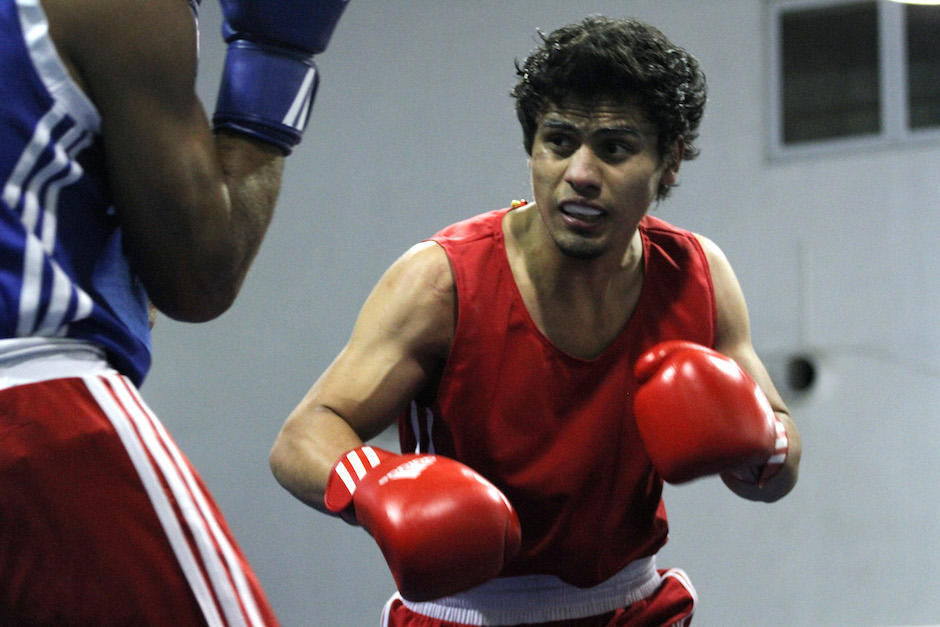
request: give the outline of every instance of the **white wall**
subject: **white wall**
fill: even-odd
[[[741,501],[712,479],[666,490],[673,535],[659,562],[686,568],[701,594],[696,625],[878,625],[940,623],[940,474],[938,470],[940,345],[937,261],[940,144],[861,151],[787,162],[769,162],[764,138],[766,73],[763,4],[755,0],[682,1],[463,0],[353,0],[320,64],[323,77],[308,135],[289,161],[277,216],[236,307],[216,322],[195,326],[160,319],[155,333],[156,367],[142,390],[209,484],[285,625],[373,625],[393,585],[378,550],[366,533],[306,508],[278,487],[267,469],[267,451],[284,418],[345,341],[359,306],[381,272],[402,250],[445,224],[529,194],[525,157],[508,92],[514,82],[513,63],[535,45],[534,28],[552,29],[591,13],[638,17],[654,24],[701,59],[710,82],[710,101],[702,129],[702,157],[683,166],[681,186],[655,214],[709,236],[724,247],[749,299],[755,341],[774,371],[794,351],[808,351],[818,359],[822,381],[809,395],[791,401],[805,447],[800,486],[774,506]],[[201,93],[211,111],[224,48],[218,41],[218,8],[209,0],[203,4]]]

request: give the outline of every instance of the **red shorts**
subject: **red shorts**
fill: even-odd
[[[679,569],[659,570],[662,581],[652,594],[627,606],[598,615],[566,620],[524,624],[536,624],[549,627],[632,627],[665,626],[685,627],[691,623],[697,597],[693,586],[685,573]],[[382,627],[472,627],[479,624],[504,624],[500,623],[461,623],[438,619],[416,613],[407,607],[400,596],[396,595],[387,604],[383,613]]]
[[[78,378],[55,379],[11,387],[0,392],[0,624],[167,625],[273,625],[278,623],[256,578],[204,484],[130,382],[116,373]]]

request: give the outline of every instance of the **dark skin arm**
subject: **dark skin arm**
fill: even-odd
[[[129,258],[156,308],[173,319],[194,322],[209,320],[223,313],[234,301],[271,219],[282,179],[283,155],[270,144],[233,134],[214,135],[195,90],[197,37],[193,17],[186,0],[43,0],[51,34],[61,57],[101,114],[108,178]]]

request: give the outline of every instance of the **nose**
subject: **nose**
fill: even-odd
[[[582,194],[595,189],[599,189],[601,184],[600,167],[597,157],[588,145],[583,145],[570,155],[565,173],[565,180],[573,189]]]

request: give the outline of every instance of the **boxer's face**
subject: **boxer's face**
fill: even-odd
[[[638,107],[621,103],[568,101],[562,105],[550,107],[541,117],[535,134],[530,162],[534,199],[552,239],[564,255],[582,258],[594,258],[609,252],[615,256],[626,250],[638,223],[655,198],[660,181],[674,184],[678,167],[666,166],[658,154],[656,129],[647,121]]]

